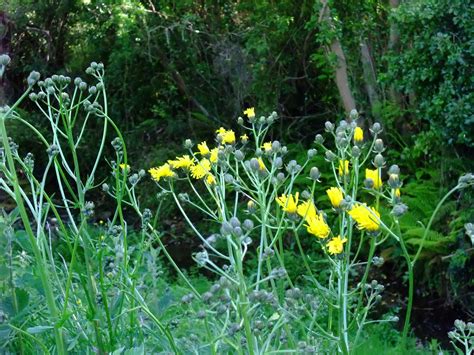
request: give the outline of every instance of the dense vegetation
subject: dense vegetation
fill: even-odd
[[[290,350],[302,353],[372,353],[390,348],[395,353],[441,351],[468,352],[474,331],[472,322],[474,298],[474,205],[473,172],[474,92],[474,6],[464,0],[276,1],[27,1],[7,0],[0,11],[0,113],[1,123],[0,208],[0,349],[16,353],[58,352],[145,353],[155,352],[250,353]],[[359,209],[365,202],[375,209]]]

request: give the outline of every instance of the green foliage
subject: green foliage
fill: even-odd
[[[469,1],[459,0],[418,0],[403,2],[393,14],[393,20],[399,28],[401,47],[400,52],[394,52],[387,56],[389,65],[385,79],[392,83],[406,95],[412,95],[411,105],[415,105],[415,111],[420,120],[429,123],[437,138],[452,144],[458,143],[472,146],[474,142],[473,137],[468,133],[474,131],[474,121],[472,113],[474,106],[474,85],[470,63],[474,60],[474,49],[472,45],[474,10]]]

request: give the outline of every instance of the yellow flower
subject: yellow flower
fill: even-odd
[[[206,176],[209,172],[211,168],[211,165],[209,160],[205,158],[193,166],[191,168],[191,176],[196,179],[201,179]]]
[[[210,151],[210,155],[209,159],[211,163],[216,163],[218,160],[218,155],[219,149],[217,148],[215,148]]]
[[[336,187],[332,187],[327,190],[326,191],[331,203],[334,208],[338,208],[343,200],[344,199],[342,190],[340,188]]]
[[[380,227],[380,216],[379,212],[372,207],[368,207],[364,204],[357,204],[348,212],[351,217],[357,222],[357,227],[360,229],[369,231],[373,232],[378,230]]]
[[[243,112],[248,118],[252,118],[255,117],[255,111],[254,107],[250,107],[252,108],[248,108],[244,111]]]
[[[327,244],[327,248],[329,253],[334,255],[335,254],[339,254],[343,252],[344,244],[347,240],[346,238],[342,239],[339,234],[338,236],[331,239]]]
[[[259,165],[259,169],[262,171],[266,170],[266,167],[261,157],[257,158],[257,160]]]
[[[394,189],[394,194],[396,197],[400,197],[401,194],[400,189],[401,188],[398,188]]]
[[[215,178],[212,174],[208,174],[206,178],[206,182],[210,185],[212,185],[216,183],[216,179]]]
[[[314,204],[311,200],[310,200],[303,202],[298,206],[297,211],[298,215],[299,215],[303,218],[308,219],[314,217],[316,217],[317,213],[317,210]]]
[[[366,179],[370,179],[373,181],[375,190],[376,189],[379,189],[382,185],[383,184],[381,179],[379,169],[373,169],[375,170],[367,169],[366,170]]]
[[[357,142],[362,142],[364,138],[364,134],[362,128],[358,127],[356,127],[354,131],[354,141]]]
[[[227,130],[223,138],[223,143],[226,144],[231,144],[235,143],[236,139],[234,131],[230,130]]]
[[[123,170],[129,170],[130,168],[131,167],[127,164],[122,163],[122,164],[119,165],[120,169]]]
[[[154,181],[159,182],[161,178],[173,177],[176,175],[175,174],[171,169],[170,165],[167,163],[161,166],[152,168],[148,171]]]
[[[270,152],[272,149],[272,143],[270,142],[265,142],[262,146],[261,148],[263,148],[265,152]]]
[[[180,157],[178,157],[174,160],[168,160],[168,162],[172,168],[177,169],[181,168],[186,169],[190,169],[190,168],[194,163],[193,159],[188,156],[190,155],[184,155]]]
[[[325,238],[329,235],[330,231],[329,227],[325,221],[323,216],[322,213],[320,213],[305,219],[309,223],[306,225],[308,233],[312,234],[318,237],[319,238]]]
[[[240,140],[241,138],[242,143],[247,143],[249,138],[247,134],[243,134],[245,135],[240,136]]]
[[[235,139],[236,140],[234,131],[230,130],[226,130],[222,127],[220,127],[216,132],[221,139],[223,144],[231,144],[235,143]]]
[[[349,161],[347,160],[339,160],[338,174],[341,176],[349,174]]]
[[[204,141],[197,145],[200,154],[204,156],[208,155],[210,154],[210,150],[208,146],[207,145],[206,141]]]
[[[295,197],[291,194],[287,196],[287,195],[283,194],[282,196],[276,198],[276,202],[281,206],[284,212],[295,214],[297,213],[297,207],[299,195],[299,192],[296,192]]]

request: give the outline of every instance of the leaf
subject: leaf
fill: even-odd
[[[31,327],[27,328],[27,332],[31,334],[37,334],[42,333],[46,331],[50,330],[54,328],[53,326],[34,326],[36,327]]]

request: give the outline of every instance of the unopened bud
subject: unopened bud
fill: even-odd
[[[381,123],[375,122],[371,128],[370,131],[374,134],[378,134],[382,132],[382,126],[379,124]]]
[[[350,112],[349,116],[352,121],[353,119],[353,121],[358,119],[359,115],[356,109],[352,109]]]
[[[243,161],[244,157],[245,159],[244,153],[240,150],[236,150],[234,153],[235,159],[238,161]]]
[[[323,144],[324,142],[324,138],[321,134],[317,134],[315,137],[315,143],[318,144]]]
[[[309,149],[307,153],[308,157],[308,159],[312,159],[317,153],[316,149]]]
[[[327,161],[332,162],[337,158],[335,154],[332,151],[328,150],[327,150],[325,154],[325,157]]]
[[[320,172],[318,168],[316,167],[312,167],[310,171],[310,178],[315,181],[318,181],[320,177]]]
[[[384,144],[382,139],[376,139],[374,145],[374,151],[378,153],[382,153],[383,152],[385,148],[384,149]]]
[[[358,158],[360,156],[361,152],[360,148],[357,146],[353,146],[352,149],[352,155],[354,158]]]
[[[328,121],[325,122],[325,127],[326,131],[331,132],[334,130],[334,124]]]
[[[400,217],[404,215],[408,210],[408,206],[402,203],[397,203],[393,208],[391,212],[395,217]]]
[[[373,164],[376,168],[382,168],[385,164],[385,160],[383,156],[380,153],[376,155],[374,159]]]

